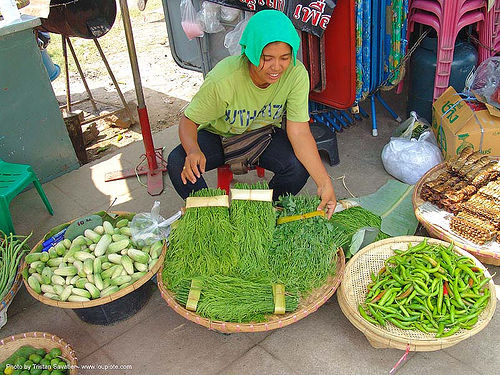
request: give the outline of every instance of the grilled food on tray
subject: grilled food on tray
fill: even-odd
[[[496,230],[494,226],[488,222],[466,212],[462,211],[452,218],[450,222],[450,227],[454,232],[467,239],[473,242],[481,245],[493,239],[496,233]]]
[[[493,160],[477,151],[473,151],[472,147],[467,147],[457,156],[446,162],[447,170],[439,174],[437,178],[423,184],[420,195],[423,200],[428,201],[449,212],[455,214],[450,223],[452,231],[478,244],[484,244],[500,234],[500,182],[498,178],[500,174],[500,161]]]

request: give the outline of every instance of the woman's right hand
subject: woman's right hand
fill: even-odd
[[[185,159],[185,163],[183,169],[181,173],[181,179],[183,184],[187,184],[187,180],[194,184],[201,174],[205,172],[206,158],[202,151],[198,149],[198,150],[191,152],[187,155]]]

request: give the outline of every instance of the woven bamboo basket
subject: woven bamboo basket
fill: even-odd
[[[76,309],[93,307],[103,305],[116,300],[139,288],[152,278],[158,271],[162,264],[163,264],[166,252],[166,245],[164,245],[161,255],[153,268],[149,271],[143,277],[127,287],[120,290],[110,295],[96,299],[84,302],[64,302],[51,299],[35,292],[29,285],[26,279],[23,278],[24,283],[27,290],[34,298],[43,303],[51,306],[70,309]],[[33,247],[30,253],[36,252],[46,238],[50,237],[49,233]],[[75,219],[58,227],[50,232],[57,232],[74,221]],[[126,215],[134,215],[128,212],[118,212],[111,212],[119,216]],[[27,263],[23,263],[22,270],[28,267]]]
[[[0,312],[1,312],[8,307],[17,293],[19,289],[22,284],[22,276],[20,271],[18,269],[18,272],[10,289],[4,297],[2,301],[0,303]]]
[[[446,169],[445,163],[441,163],[431,169],[419,180],[414,189],[412,200],[415,214],[420,223],[423,225],[431,236],[446,241],[452,242],[461,248],[471,253],[479,260],[483,263],[498,266],[500,266],[500,254],[492,251],[489,251],[461,237],[432,224],[425,219],[419,212],[420,211],[416,209],[425,202],[419,197],[423,186],[427,181],[437,178],[439,174],[445,171]]]
[[[69,375],[76,375],[78,371],[77,368],[77,358],[75,353],[71,346],[57,336],[44,332],[28,332],[7,337],[0,340],[0,363],[5,360],[17,350],[23,346],[28,345],[37,349],[42,348],[48,351],[54,348],[59,348],[62,352],[62,356],[69,362],[70,368]]]
[[[496,296],[494,282],[490,281],[488,285],[491,293],[490,301],[479,317],[477,322],[473,329],[469,330],[461,329],[451,336],[442,338],[436,338],[432,335],[416,330],[402,330],[389,323],[384,327],[372,324],[361,317],[358,311],[358,304],[364,301],[367,286],[371,281],[370,272],[377,273],[384,265],[384,260],[395,254],[392,249],[406,249],[409,244],[414,245],[423,241],[427,237],[409,236],[401,236],[378,241],[366,247],[353,256],[347,265],[343,281],[337,294],[339,304],[343,312],[350,322],[364,334],[372,346],[376,348],[393,348],[406,350],[408,344],[411,351],[433,351],[449,347],[476,334],[486,327],[493,315],[496,307]],[[465,255],[473,259],[476,265],[484,270],[486,277],[492,277],[482,264],[469,253],[455,246],[454,251],[460,254]],[[427,238],[428,243],[449,246],[449,243],[437,239]]]
[[[253,323],[238,323],[217,321],[204,318],[194,312],[187,310],[175,300],[175,296],[164,284],[162,280],[162,276],[163,264],[158,272],[157,277],[157,281],[162,297],[172,309],[180,315],[191,321],[210,329],[220,331],[226,333],[249,332],[259,332],[272,330],[286,326],[296,322],[314,312],[321,306],[335,293],[341,282],[344,274],[345,266],[345,255],[340,247],[337,254],[336,273],[328,278],[324,285],[311,292],[307,298],[300,300],[297,310],[283,315],[270,315],[267,322]]]

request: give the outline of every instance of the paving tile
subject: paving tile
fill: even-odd
[[[346,318],[341,311],[335,298],[331,298],[326,304],[307,317],[291,325],[278,330],[264,340],[259,345],[272,355],[300,374],[364,374],[387,373],[398,360],[404,352],[393,349],[376,349],[371,346],[361,332],[356,329]]]
[[[122,153],[120,153],[104,161],[88,166],[84,166],[77,170],[63,176],[54,181],[55,185],[68,196],[83,205],[86,211],[93,211],[106,210],[115,198],[129,193],[141,186],[135,177],[120,180],[105,182],[105,176],[108,173],[134,167],[132,166],[127,167],[126,163],[122,161]]]
[[[130,363],[141,366],[140,371],[145,374],[215,374],[239,358],[258,342],[266,337],[269,333],[241,334],[235,334],[227,335],[209,330],[185,319],[166,306],[164,309],[158,309],[156,313],[148,318],[102,348],[112,357],[115,363]],[[147,348],[144,350],[137,350],[137,348]]]
[[[112,210],[118,211],[141,212],[150,212],[155,201],[160,201],[160,212],[163,217],[167,218],[175,213],[184,205],[184,202],[171,187],[165,186],[165,189],[163,193],[157,196],[150,196],[146,189],[141,187],[126,199],[121,202],[117,201],[113,206]],[[167,180],[168,177],[164,176]]]
[[[401,375],[426,375],[430,374],[437,375],[447,375],[451,374],[458,375],[478,375],[481,373],[477,371],[471,366],[461,361],[454,358],[444,351],[440,351],[430,352],[420,352],[416,353],[404,363],[401,366],[397,371],[396,374]]]
[[[130,367],[125,364],[118,364],[113,362],[114,360],[104,351],[99,349],[91,354],[83,358],[78,356],[78,374],[84,375],[105,374],[113,373],[116,374],[123,374],[122,370]]]
[[[3,337],[25,332],[38,331],[54,334],[69,343],[76,352],[78,357],[84,357],[96,350],[99,346],[98,342],[92,337],[92,335],[82,331],[80,325],[76,324],[63,309],[50,306],[38,302],[23,310],[23,312],[9,317],[6,325],[1,329],[0,334]]]
[[[478,371],[484,374],[498,373],[500,368],[500,358],[497,353],[500,353],[500,342],[498,339],[498,332],[500,332],[500,307],[497,300],[496,310],[491,320],[483,330],[470,338],[463,341],[451,347],[443,350],[448,354],[458,360],[469,365]]]
[[[493,280],[496,285],[500,285],[500,267],[486,264],[484,264],[492,276],[493,278]]]
[[[17,293],[12,301],[10,306],[8,308],[7,313],[8,319],[19,313],[21,313],[29,307],[36,303],[40,303],[30,295],[23,284],[19,289]]]
[[[290,375],[295,373],[289,365],[274,357],[258,345],[252,348],[240,358],[220,372],[221,375],[235,375],[239,374],[252,375],[259,375],[263,374],[270,375]]]
[[[84,209],[81,204],[86,204],[68,196],[58,189],[54,182],[50,182],[43,185],[44,190],[53,208],[54,212],[53,217],[49,214],[35,188],[21,194],[14,198],[10,207],[11,214],[16,232],[20,234],[27,234],[33,231],[33,235],[30,243],[35,243],[39,241],[48,230],[60,224],[75,218],[80,215]]]
[[[97,342],[100,347],[112,341],[152,315],[159,309],[168,307],[161,297],[159,292],[155,285],[151,281],[147,285],[154,291],[150,299],[142,309],[132,316],[127,319],[123,320],[107,326],[103,325],[97,325],[84,322],[73,310],[66,310],[67,313],[82,332],[85,332],[92,337]]]

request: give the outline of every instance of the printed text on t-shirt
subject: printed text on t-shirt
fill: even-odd
[[[280,118],[284,106],[281,104],[274,104],[269,103],[263,107],[260,111],[255,110],[237,109],[230,109],[226,110],[225,117],[225,121],[232,125],[239,119],[239,126],[244,127],[249,127],[250,122],[260,117],[265,118],[271,118],[275,120]]]

